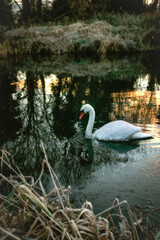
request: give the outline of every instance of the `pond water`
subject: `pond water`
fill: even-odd
[[[36,178],[40,175],[43,153],[40,142],[43,142],[50,163],[61,182],[65,186],[71,185],[72,191],[71,199],[74,205],[81,205],[86,200],[92,202],[95,213],[100,212],[111,206],[116,196],[120,201],[127,200],[139,218],[142,215],[147,218],[157,231],[160,223],[158,217],[160,206],[159,202],[160,196],[160,84],[160,59],[159,54],[149,54],[144,56],[140,55],[128,56],[123,58],[111,57],[100,62],[92,59],[70,59],[66,58],[54,59],[47,58],[25,59],[12,59],[0,61],[0,148],[9,151],[14,157],[15,162],[25,175],[32,175]],[[79,123],[79,112],[83,103],[90,103],[94,108],[96,112],[95,130],[106,123],[118,119],[122,119],[142,127],[143,131],[153,135],[153,139],[144,140],[139,142],[135,141],[130,143],[103,143],[96,141],[87,140],[83,137],[88,119],[87,115]],[[46,173],[44,183],[48,190],[53,186]]]

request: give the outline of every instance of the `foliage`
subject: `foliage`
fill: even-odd
[[[158,0],[155,0],[151,6],[146,5],[143,0],[118,0],[120,1],[112,0],[69,0],[57,0],[53,1],[31,0],[22,0],[22,6],[15,0],[14,3],[18,7],[19,11],[15,15],[15,22],[18,22],[20,24],[47,23],[46,22],[54,21],[58,22],[60,20],[65,22],[67,17],[70,22],[81,20],[89,20],[94,18],[99,19],[105,19],[106,13],[132,13],[139,14],[151,10],[152,12],[156,10],[158,4]],[[2,24],[9,24],[11,21],[11,4],[11,0],[1,0],[1,4],[2,6],[0,10],[2,12],[1,16],[1,20]]]
[[[110,0],[109,3],[109,11],[119,12],[123,13],[121,12],[134,13],[140,13],[145,11],[145,7],[146,7],[143,0],[119,0],[118,2],[115,0]]]
[[[149,45],[153,47],[155,46],[159,46],[160,44],[160,31],[151,30],[151,28],[148,33],[144,36],[143,41],[144,43],[148,43]]]

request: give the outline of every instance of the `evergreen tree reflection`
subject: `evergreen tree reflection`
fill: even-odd
[[[19,118],[18,119],[19,113],[19,105],[18,101],[13,98],[13,96],[16,91],[15,86],[11,85],[11,81],[16,81],[14,74],[9,73],[6,67],[3,67],[0,72],[0,146],[2,146],[5,142],[9,140],[9,139],[13,141],[16,139],[17,133],[21,126],[21,122]]]

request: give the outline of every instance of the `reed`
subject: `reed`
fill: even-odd
[[[35,182],[33,177],[23,176],[19,169],[13,166],[14,160],[10,154],[3,150],[1,152],[1,173],[4,167],[8,167],[11,173],[10,177],[6,177],[4,174],[0,173],[0,184],[7,186],[9,193],[7,196],[0,194],[0,239],[9,239],[9,238],[18,240],[23,239],[79,239],[103,239],[107,240],[122,239],[132,239],[137,240],[139,239],[135,225],[140,223],[138,221],[134,222],[133,215],[127,201],[119,202],[118,199],[115,200],[112,207],[96,215],[94,214],[92,204],[87,201],[83,204],[81,208],[75,208],[72,206],[70,201],[71,187],[65,189],[60,183],[47,158],[45,150],[42,143],[42,147],[44,152],[44,159],[42,162],[42,169],[39,178]],[[42,177],[45,169],[49,172],[53,185],[53,189],[47,194],[42,182]],[[113,217],[112,219],[113,213],[116,209],[118,210],[119,222],[119,227],[114,226]],[[123,215],[121,205],[126,205],[130,221]],[[107,214],[107,217],[102,217],[103,213]]]

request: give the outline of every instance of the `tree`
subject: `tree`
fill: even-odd
[[[22,19],[23,21],[28,22],[28,21],[31,16],[31,11],[30,4],[29,0],[22,0]]]
[[[0,24],[2,25],[6,25],[11,24],[13,20],[12,16],[11,7],[10,2],[11,4],[11,0],[0,0]]]
[[[157,8],[159,1],[160,0],[154,0],[152,4],[150,5],[150,9],[151,11],[155,11]]]
[[[122,12],[136,13],[140,13],[144,11],[144,1],[142,0],[118,0],[120,1],[113,0],[109,0],[109,11]]]
[[[52,9],[54,17],[57,17],[55,18],[60,17],[66,15],[68,15],[69,14],[71,10],[69,5],[68,0],[56,0],[53,2],[53,5]]]
[[[42,12],[42,0],[38,0],[37,3],[36,9],[37,7],[36,11],[37,9],[37,16],[40,17]]]

